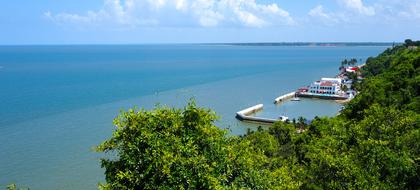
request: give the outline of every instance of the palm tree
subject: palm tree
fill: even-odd
[[[307,120],[305,118],[301,117],[298,118],[297,126],[300,130],[304,130],[306,127]]]
[[[355,65],[357,63],[357,59],[353,58],[349,61],[349,65]]]
[[[343,66],[348,65],[348,63],[347,59],[346,59],[342,61],[341,64]]]

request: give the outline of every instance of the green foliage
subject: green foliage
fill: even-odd
[[[112,137],[96,148],[101,152],[109,152],[109,157],[102,160],[102,165],[105,169],[106,183],[100,186],[104,189],[420,189],[420,130],[419,125],[420,117],[419,78],[420,50],[401,45],[387,50],[375,58],[369,58],[362,72],[366,79],[356,85],[360,93],[350,102],[339,116],[332,118],[316,118],[309,123],[303,118],[293,119],[293,123],[279,122],[265,130],[260,128],[241,137],[227,136],[225,130],[221,130],[213,124],[217,117],[212,111],[198,107],[192,102],[182,109],[173,109],[165,107],[158,107],[152,111],[138,110],[130,110],[122,113],[115,121],[116,129]],[[347,65],[355,60],[345,61]]]
[[[402,46],[398,46],[393,49],[389,49],[377,57],[368,59],[367,65],[362,70],[363,74],[369,77],[361,83],[361,93],[346,107],[350,108],[343,112],[349,117],[361,118],[364,109],[366,109],[372,104],[377,103],[382,106],[394,106],[400,109],[417,111],[418,112],[420,108],[419,98],[420,70],[419,66],[420,60],[420,49],[414,50],[410,50]]]
[[[100,185],[102,189],[211,189],[239,188],[266,189],[273,185],[267,182],[272,174],[265,168],[270,164],[268,158],[279,148],[274,138],[263,138],[264,134],[257,133],[253,136],[248,136],[242,140],[237,137],[226,137],[226,131],[215,127],[213,123],[217,117],[212,111],[199,108],[192,102],[183,109],[172,109],[164,107],[157,107],[154,111],[136,110],[131,110],[122,113],[114,122],[117,128],[112,137],[97,147],[97,151],[117,154],[112,158],[102,159],[102,166],[106,169],[105,174],[107,183]]]
[[[339,68],[342,68],[346,66],[346,65],[348,66],[352,66],[356,64],[358,63],[356,62],[358,62],[356,58],[354,58],[347,60],[348,59],[344,59],[341,63],[341,67]]]
[[[16,190],[17,188],[16,184],[11,184],[7,186],[7,190]]]
[[[348,85],[342,85],[342,89],[345,93],[346,92],[349,90],[347,86]]]
[[[405,46],[409,47],[410,46],[420,46],[420,41],[413,41],[410,39],[406,39],[405,42]]]
[[[229,139],[224,137],[226,131],[220,130],[211,123],[217,118],[211,111],[197,108],[194,103],[190,103],[185,109],[172,109],[164,107],[159,107],[153,111],[137,110],[131,110],[122,113],[114,122],[117,128],[112,137],[97,147],[98,151],[118,153],[115,159],[102,159],[102,166],[106,168],[106,179],[108,183],[103,185],[103,189],[153,189],[157,187],[167,189],[175,188],[180,189],[192,188],[196,189],[220,187],[229,181],[233,171],[231,160],[232,158],[231,147],[228,143]]]
[[[320,130],[321,134],[314,138],[310,138],[307,147],[308,151],[305,156],[309,158],[307,169],[310,174],[310,179],[307,183],[312,183],[317,186],[327,189],[369,189],[373,188],[382,189],[415,189],[419,177],[418,172],[418,145],[413,144],[413,138],[419,139],[420,136],[414,137],[414,134],[419,134],[419,129],[418,122],[420,118],[419,115],[409,111],[402,111],[390,108],[385,109],[376,104],[365,110],[365,117],[359,122],[344,120],[342,118],[326,119],[322,122],[315,122],[311,124]]]
[[[360,94],[347,105],[342,115],[331,119],[318,119],[313,121],[309,128],[316,129],[308,131],[305,137],[307,143],[299,143],[306,151],[304,157],[305,163],[301,166],[305,168],[307,176],[302,187],[329,189],[416,189],[420,188],[419,165],[420,156],[419,149],[420,130],[419,125],[420,118],[419,111],[419,63],[420,51],[416,49],[409,49],[404,46],[398,46],[384,52],[377,57],[368,59],[367,64],[362,71],[367,78],[359,85]],[[317,135],[311,135],[314,131]]]
[[[10,184],[5,188],[8,190],[29,190],[29,188],[19,188],[15,185],[17,184]]]

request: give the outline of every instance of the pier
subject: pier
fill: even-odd
[[[242,110],[238,112],[237,111],[237,115],[246,115],[244,116],[249,115],[255,113],[263,109],[263,104],[259,104],[254,106],[253,106],[246,109]]]
[[[327,95],[322,94],[308,93],[297,93],[297,96],[300,97],[311,98],[315,98],[331,100],[346,100],[350,97],[346,96],[332,95],[329,94]]]
[[[251,116],[250,115],[262,110],[263,108],[263,104],[259,104],[257,105],[256,105],[240,111],[236,113],[236,118],[241,121],[245,121],[259,123],[268,124],[272,124],[278,121],[283,121],[285,120],[266,118]]]
[[[286,100],[292,98],[296,95],[296,92],[291,92],[289,93],[276,98],[274,102],[276,104],[277,104]]]

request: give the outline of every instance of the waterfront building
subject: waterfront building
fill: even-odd
[[[341,89],[342,79],[338,78],[322,78],[322,80],[321,81],[317,81],[311,84],[308,89],[309,93],[317,94],[336,95],[341,95],[343,94]]]

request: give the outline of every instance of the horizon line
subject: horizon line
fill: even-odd
[[[368,41],[348,42],[342,41],[323,41],[325,42],[320,41],[316,42],[317,41],[294,41],[296,42],[288,41],[279,42],[273,41],[267,41],[265,42],[166,42],[168,43],[162,42],[134,43],[50,43],[40,44],[36,43],[30,44],[32,43],[22,44],[0,44],[0,46],[47,46],[94,46],[101,45],[105,46],[120,45],[268,45],[266,46],[275,45],[299,45],[303,46],[308,45],[329,45],[327,44],[336,45],[347,45],[345,44],[362,45],[364,44],[369,45],[384,45],[401,44],[405,42],[401,41],[394,41],[390,42],[390,41],[386,42],[384,41],[380,42]]]

